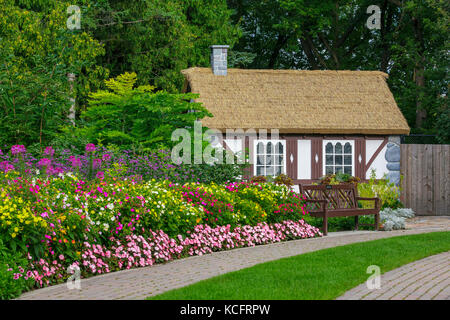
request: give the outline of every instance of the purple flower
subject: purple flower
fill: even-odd
[[[98,173],[97,171],[96,178],[102,180],[104,179],[104,172],[100,171]]]
[[[71,156],[70,155],[69,160],[71,163],[72,167],[81,167],[81,159],[79,158],[74,157],[76,156]]]
[[[88,143],[85,148],[86,152],[90,153],[91,151],[92,153],[95,152],[96,148],[94,144],[90,143]]]
[[[14,170],[14,166],[12,165],[7,161],[2,161],[4,162],[0,162],[0,170],[5,171],[3,172],[7,172],[11,170]]]
[[[104,154],[102,157],[102,160],[105,161],[105,162],[110,160],[111,158],[112,157],[108,154]]]
[[[11,153],[14,155],[24,153],[26,152],[26,149],[24,145],[13,145],[11,148]]]
[[[43,158],[38,162],[37,166],[42,167],[46,167],[50,165],[51,164],[51,160],[47,158]]]
[[[54,155],[55,151],[51,146],[49,146],[45,148],[44,153],[44,154],[49,156],[52,157]]]
[[[100,159],[94,159],[93,162],[93,168],[96,169],[97,169],[101,167],[102,160]]]

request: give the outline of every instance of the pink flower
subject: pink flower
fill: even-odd
[[[49,156],[52,157],[54,155],[55,151],[51,146],[49,146],[45,148],[44,153],[44,154]]]
[[[4,161],[0,162],[0,170],[5,171],[3,172],[7,172],[13,170],[14,170],[14,166],[7,161]]]
[[[26,149],[24,145],[14,145],[11,147],[11,151],[12,155],[14,155],[24,153],[26,152]]]
[[[97,169],[101,167],[102,160],[100,159],[94,159],[93,162],[93,168],[96,169]]]
[[[88,143],[87,145],[86,143],[85,151],[89,153],[93,152],[91,153],[95,152],[96,148],[94,144],[90,143]]]
[[[71,156],[70,155],[69,160],[71,163],[72,167],[81,167],[81,159],[79,158],[73,157],[75,156]]]
[[[98,173],[97,171],[96,177],[97,179],[102,180],[104,179],[104,172],[100,171]]]

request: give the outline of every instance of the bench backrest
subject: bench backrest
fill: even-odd
[[[357,208],[358,206],[356,199],[357,193],[356,186],[352,184],[328,185],[305,185],[299,184],[299,192],[306,196],[307,199],[318,200],[328,200],[329,204],[328,209],[344,209]]]

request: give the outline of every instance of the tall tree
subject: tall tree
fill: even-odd
[[[195,66],[209,66],[209,46],[215,44],[226,44],[233,46],[239,35],[239,29],[237,25],[232,23],[230,18],[231,12],[227,7],[225,0],[137,0],[132,2],[121,0],[115,1],[103,0],[97,2],[97,6],[92,8],[88,14],[89,23],[87,29],[105,46],[106,54],[98,61],[104,66],[108,68],[113,76],[129,71],[137,72],[139,85],[150,83],[160,88],[172,92],[176,92],[182,88],[183,80],[180,70]]]
[[[104,74],[104,69],[96,64],[96,57],[102,54],[102,46],[88,34],[79,30],[69,30],[66,23],[69,16],[67,10],[71,1],[53,0],[0,0],[0,144],[9,146],[16,143],[32,145],[39,149],[49,143],[55,136],[59,127],[67,121],[70,106],[69,101],[70,89],[67,82],[67,73],[76,73],[79,80],[75,90],[81,95],[94,88]]]
[[[438,132],[437,118],[448,114],[446,100],[448,93],[448,67],[449,63],[448,46],[448,2],[440,0],[329,0],[318,1],[296,0],[260,1],[242,0],[228,0],[229,6],[234,9],[233,20],[241,24],[243,36],[233,49],[257,54],[257,58],[245,66],[250,68],[365,70],[380,70],[389,74],[389,83],[399,107],[403,112],[414,132]],[[366,11],[371,4],[381,8],[380,29],[369,29],[366,24],[370,14]]]

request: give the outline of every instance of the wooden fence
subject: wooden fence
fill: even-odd
[[[412,208],[418,215],[450,215],[450,145],[412,144],[401,144],[401,174],[403,175],[402,188],[402,200],[406,207]]]

